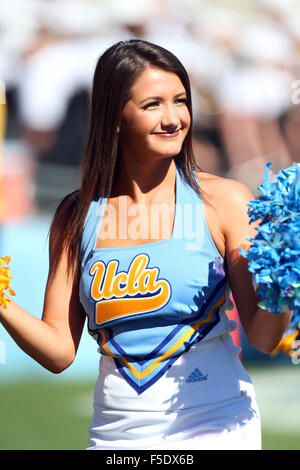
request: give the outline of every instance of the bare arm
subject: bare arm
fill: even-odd
[[[14,340],[22,350],[44,367],[54,373],[59,373],[68,367],[74,360],[82,333],[85,317],[79,298],[78,280],[71,276],[66,276],[67,258],[64,252],[61,257],[54,276],[52,276],[53,262],[55,255],[50,236],[50,262],[49,275],[45,295],[42,318],[38,319],[23,309],[13,301],[5,308],[0,305],[0,321]]]
[[[227,181],[228,187],[226,193],[227,197],[223,199],[223,216],[222,220],[225,239],[225,249],[228,268],[229,280],[232,292],[244,331],[251,345],[262,352],[269,353],[278,345],[287,327],[291,317],[292,312],[284,313],[276,315],[270,313],[257,307],[259,300],[253,287],[252,280],[252,276],[248,269],[248,261],[240,255],[238,249],[240,245],[246,242],[246,236],[253,238],[257,233],[254,224],[249,225],[249,218],[247,213],[249,200],[254,200],[254,197],[244,184],[233,181]]]

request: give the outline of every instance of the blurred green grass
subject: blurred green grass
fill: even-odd
[[[37,380],[29,379],[24,381],[0,384],[0,450],[81,450],[88,447],[88,428],[91,423],[94,382],[74,382],[58,380],[54,375],[53,380]],[[264,450],[300,450],[300,370],[297,366],[271,367],[258,367],[252,366],[247,368],[256,388],[257,399],[261,412]]]
[[[0,450],[78,450],[85,449],[88,445],[88,428],[91,423],[93,396],[93,383],[58,383],[54,381],[40,381],[32,380],[0,385]]]
[[[260,411],[262,426],[262,446],[263,450],[300,450],[300,365],[293,365],[287,358],[286,361],[280,365],[274,361],[273,365],[258,364],[246,367],[255,387],[256,397]]]

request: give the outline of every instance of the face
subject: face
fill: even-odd
[[[149,67],[143,71],[131,88],[131,97],[124,107],[119,141],[122,157],[147,159],[171,157],[179,154],[190,126],[190,115],[186,101],[186,91],[178,76],[160,69]]]

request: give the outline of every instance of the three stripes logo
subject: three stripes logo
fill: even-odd
[[[186,383],[198,382],[202,381],[206,381],[208,376],[208,374],[204,375],[201,372],[198,368],[195,368],[193,372],[190,374],[186,380]]]

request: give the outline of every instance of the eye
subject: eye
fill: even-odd
[[[160,103],[157,101],[152,101],[154,102],[147,103],[147,104],[143,106],[144,111],[145,110],[152,107],[156,107],[159,106]]]
[[[187,99],[185,98],[179,98],[175,100],[175,103],[178,104],[187,104]]]

